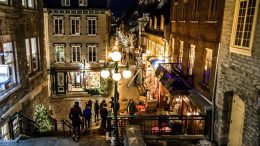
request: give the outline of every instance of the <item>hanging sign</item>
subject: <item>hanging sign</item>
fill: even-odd
[[[10,79],[9,66],[7,65],[0,65],[0,84],[4,84],[8,82]]]

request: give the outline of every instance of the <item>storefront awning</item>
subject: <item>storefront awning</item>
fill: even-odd
[[[189,94],[189,96],[187,96],[191,102],[192,103],[197,106],[204,110],[205,112],[208,111],[212,110],[212,102],[210,101],[205,97],[197,91],[194,89],[190,90],[188,90]]]
[[[181,78],[179,74],[175,72],[171,72],[161,64],[160,63],[155,72],[156,77],[159,78],[160,81],[165,88],[173,95],[188,94],[187,90],[191,90],[191,87]]]

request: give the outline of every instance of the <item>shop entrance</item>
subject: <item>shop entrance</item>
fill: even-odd
[[[245,104],[238,95],[234,95],[233,98],[231,114],[230,126],[229,131],[228,142],[228,146],[241,146],[242,144],[243,127],[244,123],[245,105]]]
[[[79,71],[75,72],[69,72],[68,75],[68,91],[84,91],[83,76],[83,72]]]

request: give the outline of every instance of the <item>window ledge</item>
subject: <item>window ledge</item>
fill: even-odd
[[[62,36],[66,36],[63,34],[53,34],[53,36],[60,36],[58,37]]]
[[[0,96],[0,102],[1,102],[11,95],[12,94],[21,88],[22,87],[20,84],[16,86],[11,89],[7,92]]]
[[[232,46],[229,47],[230,51],[230,52],[239,54],[247,56],[252,56],[252,50],[248,48],[249,49],[244,48],[240,48]]]
[[[42,70],[35,73],[35,74],[29,77],[29,81],[30,81],[43,74],[43,71]]]
[[[72,34],[69,36],[81,36],[81,34]]]
[[[213,21],[205,21],[205,23],[212,24],[216,24],[218,22],[215,20],[211,20]]]
[[[87,34],[87,36],[99,36],[96,34]]]
[[[199,21],[188,21],[191,23],[199,23]]]

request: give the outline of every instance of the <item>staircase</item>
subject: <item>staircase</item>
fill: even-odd
[[[101,131],[99,130],[99,126],[93,125],[89,130],[81,129],[81,137],[79,140],[79,142],[75,142],[72,138],[71,136],[67,135],[65,137],[61,136],[44,137],[33,138],[19,141],[20,142],[12,141],[0,142],[0,146],[109,146],[109,142],[107,141],[106,140],[105,135],[105,131]]]
[[[9,128],[10,139],[13,140],[18,140],[26,138],[38,137],[42,135],[40,134],[39,129],[39,125],[34,121],[28,117],[18,112],[15,112],[10,118],[8,122]],[[49,118],[52,124],[52,128],[50,132],[46,133],[48,134],[51,134],[52,132],[57,131],[57,121],[54,119],[50,117]]]

